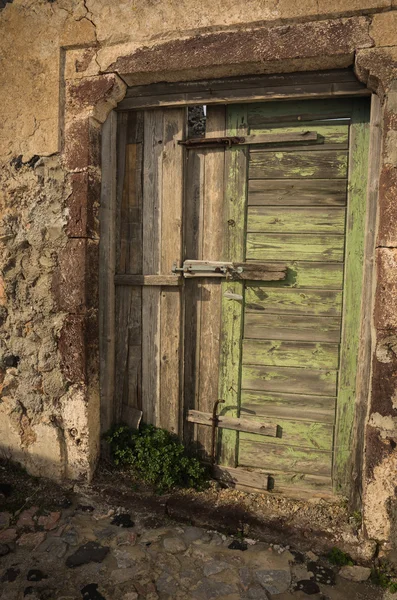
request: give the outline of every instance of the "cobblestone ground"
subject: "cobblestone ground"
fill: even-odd
[[[367,579],[370,571],[357,567],[340,572],[312,552],[300,553],[291,548],[258,542],[240,537],[230,537],[217,532],[141,515],[132,514],[89,498],[74,495],[71,504],[67,501],[57,510],[45,511],[36,506],[26,506],[15,514],[0,512],[0,600],[144,600],[212,600],[264,599],[295,600],[310,597],[325,600],[376,600],[387,597],[382,591],[367,582],[356,582],[351,579]]]

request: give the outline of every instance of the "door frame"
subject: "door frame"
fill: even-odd
[[[370,389],[371,363],[374,341],[372,330],[375,273],[374,268],[374,259],[378,188],[377,181],[379,171],[381,135],[379,98],[358,81],[351,70],[343,70],[250,77],[239,77],[197,82],[185,82],[174,84],[154,84],[130,87],[125,98],[109,115],[103,127],[102,138],[102,183],[100,213],[101,232],[99,254],[100,273],[99,284],[100,300],[100,355],[101,425],[103,432],[113,424],[118,408],[115,404],[114,386],[115,356],[115,294],[114,290],[115,258],[117,174],[116,170],[117,138],[117,112],[147,108],[181,106],[200,104],[222,104],[284,100],[368,96],[371,102],[369,151],[372,158],[368,166],[367,211],[364,237],[365,241],[359,339],[359,361],[357,377],[355,410],[352,416],[352,438],[351,451],[344,464],[345,481],[338,491],[350,495],[353,505],[360,505],[364,451],[364,428]]]

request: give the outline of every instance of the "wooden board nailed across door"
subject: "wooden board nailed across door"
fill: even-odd
[[[367,103],[363,100],[315,100],[206,107],[206,138],[232,137],[241,141],[229,147],[182,146],[187,125],[186,108],[149,110],[121,114],[119,132],[119,227],[117,285],[117,319],[119,334],[116,362],[116,386],[123,419],[128,421],[128,407],[143,409],[144,420],[178,433],[187,444],[193,444],[204,459],[211,459],[211,413],[216,400],[222,398],[216,456],[219,476],[248,487],[287,493],[317,493],[325,495],[345,490],[353,422],[361,308],[368,131]],[[224,265],[222,273],[209,277],[202,271],[204,262]],[[181,269],[184,262],[194,271],[186,278],[178,271],[172,275],[173,264]]]

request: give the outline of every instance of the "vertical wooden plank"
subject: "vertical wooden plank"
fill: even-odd
[[[137,409],[142,410],[142,310],[142,289],[138,286],[134,287],[130,287],[130,316],[128,326],[128,360],[126,365],[127,375],[127,392],[123,399],[123,405]],[[124,423],[126,421],[125,417],[121,417]]]
[[[239,415],[241,372],[241,351],[243,326],[244,284],[240,282],[222,282],[222,314],[219,383],[219,397],[226,402],[222,407],[221,414],[234,417]],[[247,183],[247,150],[243,148],[231,148],[225,152],[225,237],[224,258],[231,261],[245,261],[245,234]],[[219,440],[220,450],[220,463],[226,466],[233,467],[237,465],[238,446],[238,432],[229,430],[222,430]],[[226,135],[243,135],[247,133],[247,109],[243,105],[235,106],[231,105],[227,108]]]
[[[129,239],[128,250],[128,273],[135,274],[142,274],[143,261],[142,250],[142,201],[143,183],[142,179],[143,159],[143,112],[129,114],[127,141],[127,162],[129,179],[128,184],[128,235]],[[128,407],[142,409],[141,387],[142,353],[142,290],[139,286],[130,288],[130,320],[128,326],[128,331],[127,394],[123,401]],[[130,424],[125,415],[129,415],[130,411],[123,411],[122,420]]]
[[[116,232],[116,173],[117,169],[116,160],[117,114],[112,110],[103,126],[101,158],[102,164],[102,181],[99,219],[100,223],[99,263],[100,267],[99,286],[100,307],[99,312],[100,386],[100,394],[101,398],[100,407],[101,432],[107,431],[114,422],[114,379],[115,357],[115,298],[114,281],[116,250],[115,246]]]
[[[143,274],[159,274],[161,262],[160,244],[161,234],[162,178],[163,128],[163,118],[164,112],[160,110],[149,110],[144,112],[144,146],[143,151],[144,159],[143,213],[142,211],[143,233],[142,243],[143,251]],[[143,419],[147,423],[156,425],[160,394],[160,288],[148,286],[142,289],[142,401]]]
[[[141,178],[142,160],[142,113],[131,112],[126,115],[120,114],[118,130],[118,161],[117,210],[118,216],[116,272],[138,274],[142,272],[141,228],[142,184]],[[117,332],[116,347],[115,396],[115,422],[124,421],[124,415],[129,413],[122,408],[128,406],[137,407],[140,402],[141,327],[141,288],[118,285],[116,292],[116,328]]]
[[[118,120],[117,137],[117,216],[116,249],[116,273],[125,272],[127,267],[128,237],[128,201],[129,165],[127,145],[127,129],[129,117],[128,113],[121,113]],[[128,392],[127,381],[128,347],[128,326],[130,318],[130,290],[126,287],[116,288],[116,310],[115,314],[116,328],[115,355],[115,379],[114,402],[114,419],[116,423],[120,423],[122,419],[122,407],[124,398]]]
[[[116,271],[124,268],[125,258],[125,246],[127,241],[127,237],[125,218],[123,223],[122,217],[124,212],[126,199],[123,193],[125,184],[126,151],[128,118],[128,113],[117,113],[117,180],[116,203]]]
[[[185,108],[164,110],[163,133],[162,184],[161,237],[161,274],[171,274],[173,263],[180,263],[182,256],[182,225],[184,148],[177,143],[184,138],[187,121]],[[181,367],[183,363],[182,356],[182,314],[181,291],[180,287],[170,288],[163,287],[161,291],[160,370],[160,403],[157,421],[158,425],[174,433],[179,433],[181,421]]]
[[[381,106],[379,97],[373,94],[371,100],[370,127],[368,156],[372,157],[368,164],[367,213],[365,232],[364,267],[362,296],[362,319],[358,363],[356,401],[355,416],[352,448],[353,446],[352,466],[350,478],[351,483],[350,496],[350,506],[352,511],[361,509],[362,495],[362,477],[364,454],[364,433],[370,388],[371,368],[371,361],[373,354],[372,320],[375,278],[375,249],[377,225],[377,204],[381,155],[382,136],[381,125]]]
[[[192,445],[197,439],[197,425],[186,421],[186,417],[189,410],[198,408],[199,404],[198,392],[199,370],[199,357],[200,351],[199,344],[201,313],[201,290],[199,281],[192,278],[185,281],[184,297],[185,311],[184,362],[184,439],[186,445]],[[205,150],[192,150],[187,153],[186,160],[185,200],[184,205],[184,258],[200,259],[202,255],[202,223],[204,188],[204,172]]]
[[[337,406],[337,413],[335,437],[333,478],[335,491],[344,492],[348,490],[349,484],[352,448],[353,427],[356,397],[356,380],[358,364],[361,316],[361,299],[363,279],[364,235],[366,215],[367,182],[368,174],[369,118],[368,102],[360,100],[354,101],[350,130],[348,204],[346,236],[345,270],[341,354]]]
[[[122,408],[128,393],[128,375],[127,371],[128,363],[129,339],[129,325],[131,318],[131,290],[126,286],[118,286],[116,293],[116,358],[114,400],[114,421],[119,424],[122,420]]]
[[[205,412],[212,412],[214,404],[218,398],[218,383],[221,315],[221,282],[214,279],[195,283],[199,286],[200,320],[199,336],[197,340],[198,354],[198,410]],[[224,228],[222,218],[224,202],[224,166],[225,152],[223,148],[204,151],[204,179],[205,183],[203,199],[203,207],[200,225],[201,233],[201,252],[200,259],[205,260],[222,260]],[[208,106],[206,118],[206,137],[217,137],[225,135],[225,106]],[[211,431],[209,427],[197,426],[197,441],[202,457],[208,459],[211,451]]]
[[[117,132],[117,185],[116,210],[117,214],[116,221],[116,261],[115,272],[125,272],[128,240],[127,216],[128,210],[128,174],[127,139],[128,113],[120,113],[118,117]],[[123,399],[127,393],[127,384],[128,342],[128,324],[130,317],[130,292],[129,288],[116,288],[115,311],[116,339],[115,344],[115,368],[114,391],[114,422],[119,423],[122,418],[122,409]]]

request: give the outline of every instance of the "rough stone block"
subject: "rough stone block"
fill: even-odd
[[[38,518],[38,524],[39,526],[44,528],[44,530],[49,531],[50,531],[56,528],[59,520],[62,514],[58,511],[54,511],[56,512],[52,512],[47,515],[43,515]]]
[[[58,344],[58,349],[60,353],[63,373],[68,380],[74,383],[86,382],[86,346],[85,342],[86,326],[86,318],[78,315],[68,315],[62,327]]]
[[[289,587],[291,583],[291,575],[289,569],[282,570],[276,569],[260,569],[255,572],[256,578],[262,587],[271,594],[281,594],[286,591]]]
[[[20,515],[17,522],[17,528],[25,528],[32,529],[35,527],[35,523],[33,519],[34,515],[35,516],[39,509],[40,508],[34,506],[30,508],[23,511]]]
[[[66,87],[66,110],[68,117],[80,115],[93,116],[100,122],[103,123],[111,109],[115,107],[120,100],[124,97],[126,89],[126,85],[115,73],[91,77],[87,77],[73,81],[68,81]]]
[[[378,94],[382,101],[386,93],[397,76],[397,47],[380,47],[378,48],[373,48],[358,50],[356,54],[355,69],[357,77],[367,85],[367,87]]]
[[[318,0],[317,7],[317,12],[321,14],[331,14],[336,15],[351,14],[355,12],[362,14],[366,11],[373,11],[390,7],[390,0],[350,0],[348,3],[344,0],[333,0],[332,3],[327,0]]]
[[[69,179],[71,187],[71,193],[67,201],[68,215],[68,223],[66,228],[66,232],[69,237],[80,237],[99,238],[99,229],[98,212],[100,200],[100,180],[98,174],[90,171],[86,172],[70,174]]]
[[[373,478],[376,466],[382,462],[393,451],[388,440],[382,439],[378,428],[368,425],[366,431],[366,451],[365,456],[366,474],[366,478],[369,479]]]
[[[75,119],[68,123],[65,128],[65,141],[63,159],[65,168],[70,171],[81,171],[91,166],[96,167],[100,166],[101,151],[100,136],[100,123],[92,118]]]
[[[109,547],[101,545],[95,542],[91,541],[78,548],[73,554],[67,557],[66,562],[66,566],[70,568],[75,568],[75,567],[87,564],[91,562],[102,562],[105,558],[109,551]]]
[[[381,248],[377,250],[377,258],[378,279],[376,292],[375,311],[375,326],[379,329],[397,329],[397,314],[396,310],[397,302],[397,249],[391,248]]]
[[[60,432],[58,428],[52,425],[44,423],[38,423],[34,428],[36,439],[26,448],[26,458],[24,461],[30,473],[36,476],[43,476],[57,480],[63,479],[65,466],[61,448]]]
[[[98,75],[100,67],[96,59],[97,57],[97,49],[94,47],[87,47],[89,48],[70,49],[66,52],[65,61],[65,80],[72,80],[76,81],[76,79],[85,77]]]
[[[71,385],[68,391],[61,400],[60,405],[62,420],[64,427],[64,439],[68,460],[66,467],[66,477],[73,479],[90,479],[95,467],[95,462],[98,456],[99,446],[99,425],[97,416],[99,409],[99,405],[96,398],[93,400],[93,394],[89,397],[86,387],[80,384]]]
[[[53,287],[55,297],[60,310],[73,313],[83,313],[86,309],[85,279],[86,271],[86,253],[87,241],[83,239],[69,239],[64,250],[60,253],[58,269],[54,272]]]
[[[0,306],[5,306],[7,302],[6,294],[5,289],[4,279],[0,276]]]
[[[98,307],[98,242],[93,240],[72,238],[68,240],[67,244],[60,254],[58,267],[55,272],[53,278],[52,287],[57,304],[60,310],[74,314],[84,314],[87,310]]]
[[[397,12],[391,11],[393,12],[380,13],[373,16],[372,23],[370,29],[370,34],[373,39],[376,46],[397,46]]]
[[[7,512],[0,512],[0,531],[7,528],[9,526],[11,518],[11,514]]]
[[[95,27],[89,20],[80,18],[81,19],[68,19],[64,25],[61,31],[59,42],[61,46],[71,46],[81,44],[96,43]]]
[[[108,71],[116,71],[123,76],[128,74],[161,73],[165,74],[171,70],[185,72],[191,69],[201,69],[218,65],[226,65],[258,62],[264,64],[268,61],[283,61],[298,58],[345,55],[350,54],[359,48],[372,47],[372,40],[369,35],[369,20],[365,17],[355,17],[348,19],[340,19],[319,21],[245,31],[227,32],[191,37],[180,40],[169,41],[150,48],[140,48],[131,54],[118,59],[109,67]]]
[[[14,528],[9,528],[11,529],[6,529],[0,532],[0,543],[4,544],[11,543],[15,541],[17,537],[17,530]]]
[[[87,376],[89,381],[92,382],[98,379],[99,369],[99,311],[96,309],[90,311],[86,321],[86,335],[87,361]]]
[[[166,538],[163,540],[163,544],[166,551],[171,553],[172,554],[180,553],[186,550],[186,546],[183,540],[179,538],[175,537],[169,537],[171,538]]]
[[[46,532],[37,532],[35,533],[26,533],[21,536],[17,541],[18,546],[27,547],[35,549],[45,540],[46,536]]]
[[[369,426],[367,433],[366,470],[367,478],[364,496],[364,521],[366,526],[368,538],[375,540],[386,540],[390,538],[391,528],[390,515],[397,513],[396,512],[395,475],[397,468],[397,452],[392,447],[389,440],[381,438],[379,431]]]
[[[385,166],[382,168],[379,185],[379,213],[378,246],[397,246],[397,168],[394,166]]]
[[[376,412],[384,416],[392,415],[397,417],[397,383],[395,375],[397,371],[397,331],[388,330],[378,332],[376,350],[373,362],[372,389],[371,404],[371,411]]]

